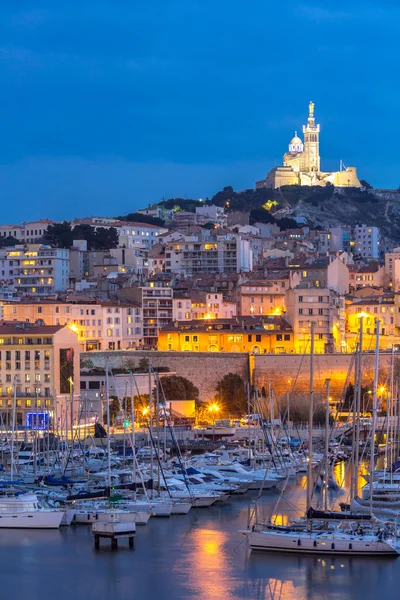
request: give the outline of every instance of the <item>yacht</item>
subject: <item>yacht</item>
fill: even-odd
[[[60,510],[41,507],[35,494],[27,493],[25,494],[0,496],[0,528],[47,529],[58,529],[65,516],[64,511]]]

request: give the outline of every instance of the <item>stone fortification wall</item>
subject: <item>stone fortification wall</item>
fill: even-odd
[[[252,355],[249,357],[250,365],[251,383],[260,389],[267,386],[270,381],[276,395],[280,396],[292,390],[293,386],[296,392],[307,395],[309,391],[310,379],[310,355]],[[331,395],[337,399],[342,392],[351,363],[353,367],[349,379],[354,384],[354,360],[352,354],[317,354],[314,361],[314,391],[319,394],[324,394],[326,378],[331,378]],[[374,353],[366,353],[363,358],[363,385],[371,385],[373,381]],[[387,353],[380,356],[380,385],[388,385],[387,377],[391,362],[391,354]]]
[[[180,352],[136,351],[126,351],[98,352],[94,351],[81,354],[81,366],[91,366],[104,367],[106,358],[108,358],[110,368],[137,368],[141,359],[146,359],[152,362],[154,367],[168,367],[170,371],[188,379],[199,388],[200,400],[207,401],[214,397],[216,385],[221,378],[228,373],[239,374],[246,383],[249,379],[248,362],[248,355],[244,353],[202,353]]]
[[[292,390],[294,384],[296,393],[308,395],[309,389],[309,381],[310,359],[309,355],[249,355],[245,353],[222,353],[169,352],[147,351],[115,351],[111,352],[89,352],[81,354],[81,366],[93,366],[104,367],[107,356],[111,368],[137,368],[141,359],[151,360],[154,367],[167,367],[170,371],[187,378],[199,388],[201,401],[207,401],[213,399],[217,382],[226,374],[231,372],[239,374],[245,382],[249,381],[260,390],[270,382],[277,396],[281,396]],[[326,378],[331,378],[331,394],[336,400],[342,392],[353,357],[349,354],[316,354],[314,364],[314,389],[317,394],[324,394]],[[374,353],[366,353],[363,359],[363,385],[371,385],[373,380]],[[391,353],[380,355],[380,373],[379,384],[389,387],[388,374],[391,361]],[[354,383],[354,361],[350,381]],[[396,373],[398,368],[396,361]]]

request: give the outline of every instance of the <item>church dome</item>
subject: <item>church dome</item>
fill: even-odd
[[[289,153],[296,153],[303,152],[304,148],[302,140],[297,136],[297,132],[296,130],[295,135],[292,139],[289,144]]]
[[[302,141],[296,134],[291,140],[290,143],[290,145],[302,145],[303,142]]]

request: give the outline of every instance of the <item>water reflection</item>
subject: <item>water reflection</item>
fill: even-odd
[[[119,551],[114,553],[106,543],[98,553],[94,551],[90,528],[85,526],[65,529],[59,532],[26,532],[2,530],[0,538],[0,558],[3,570],[2,593],[5,598],[16,596],[42,600],[92,600],[125,600],[132,597],[144,600],[375,600],[381,598],[396,598],[400,587],[400,559],[352,558],[336,556],[316,557],[250,552],[243,536],[237,531],[246,527],[250,502],[256,498],[256,493],[250,496],[234,498],[227,505],[192,511],[186,516],[150,520],[148,526],[138,528],[134,551],[127,550],[123,542]],[[278,492],[264,492],[259,503],[259,515],[274,519],[276,523],[284,525],[292,518],[304,510],[305,492],[297,483],[291,483],[286,489],[277,508]],[[332,495],[332,501],[347,492],[346,474],[344,490]]]

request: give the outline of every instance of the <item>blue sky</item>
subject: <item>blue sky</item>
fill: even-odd
[[[400,4],[397,0],[310,1],[230,0],[117,0],[15,1],[0,4],[0,165],[1,223],[47,217],[57,219],[96,214],[123,214],[164,197],[208,197],[227,184],[239,189],[250,187],[280,160],[295,129],[300,130],[306,118],[309,99],[314,100],[317,122],[321,123],[321,153],[323,170],[337,169],[340,160],[357,167],[360,178],[365,178],[376,187],[399,187],[397,140],[400,136],[398,112],[398,39]]]

